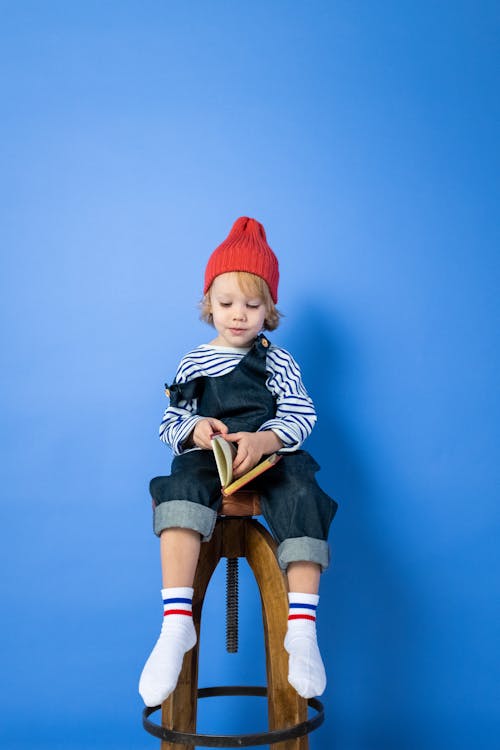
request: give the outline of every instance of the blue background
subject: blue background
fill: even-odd
[[[0,76],[2,381],[1,576],[2,625],[1,744],[6,748],[146,750],[159,744],[141,729],[137,678],[161,624],[158,545],[151,532],[148,479],[169,469],[170,454],[156,436],[165,403],[163,387],[184,351],[212,336],[196,315],[205,261],[239,214],[262,220],[281,264],[280,308],[287,316],[271,338],[295,354],[321,417],[307,446],[322,464],[321,483],[341,503],[331,536],[334,564],[323,580],[318,631],[328,671],[327,722],[311,738],[312,749],[377,750],[494,747],[499,728],[498,451],[498,167],[498,4],[491,2],[185,2],[68,2],[1,2]],[[201,685],[264,682],[262,634],[256,587],[243,567],[240,655],[224,655],[223,570],[218,571],[208,596],[202,638]],[[265,709],[220,699],[201,709],[200,725],[205,731],[254,730],[265,727]]]

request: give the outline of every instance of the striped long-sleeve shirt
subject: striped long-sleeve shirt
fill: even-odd
[[[281,347],[271,345],[267,352],[266,363],[267,377],[266,386],[276,398],[276,416],[262,424],[258,430],[273,430],[283,442],[283,451],[291,452],[297,450],[312,430],[316,421],[316,415],[313,403],[303,384],[299,367],[291,354]],[[248,350],[208,345],[201,345],[184,355],[180,363],[175,378],[175,382],[184,383],[201,376],[212,377],[222,376],[230,372],[236,367]],[[199,420],[213,415],[198,415],[196,399],[180,401],[177,407],[170,406],[166,409],[159,429],[160,439],[171,447],[175,456],[184,452],[183,445]]]

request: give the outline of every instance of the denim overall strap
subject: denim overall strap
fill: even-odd
[[[170,388],[171,405],[177,406],[181,400],[197,399],[197,415],[221,419],[227,426],[230,432],[243,431],[257,431],[262,424],[276,416],[276,399],[266,386],[268,374],[266,370],[266,357],[270,343],[265,336],[259,335],[251,348],[232,371],[224,375],[215,377],[200,377],[182,384],[173,384]]]
[[[256,432],[262,424],[276,415],[276,399],[266,387],[267,374],[266,367],[266,357],[269,344],[265,336],[259,336],[249,351],[231,372],[219,377],[207,378],[202,396],[199,398],[197,411],[199,415],[214,417],[223,420],[230,432],[245,431]]]

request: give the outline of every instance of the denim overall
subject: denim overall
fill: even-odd
[[[315,476],[320,467],[307,451],[298,450],[291,453],[283,452],[280,462],[243,488],[259,493],[262,513],[278,544],[278,561],[283,570],[293,561],[308,561],[318,563],[324,571],[329,563],[328,531],[338,506],[318,485]],[[177,406],[181,400],[197,399],[197,414],[221,419],[231,432],[256,432],[262,424],[276,415],[276,403],[273,395],[266,386],[266,358],[269,341],[262,335],[257,338],[249,351],[231,372],[217,377],[199,377],[182,384],[173,384],[170,388],[171,405]],[[208,541],[212,534],[221,500],[220,482],[212,450],[187,450],[173,459],[170,476],[155,477],[149,484],[154,506],[154,531],[158,536],[165,528],[178,527],[189,528],[199,532],[203,541]]]

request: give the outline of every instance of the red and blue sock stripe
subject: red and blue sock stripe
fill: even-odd
[[[183,597],[172,597],[163,599],[164,611],[164,617],[168,615],[181,615],[192,616],[192,599]]]
[[[300,602],[289,602],[289,615],[288,620],[309,620],[315,622],[316,620],[316,613],[317,605]]]

